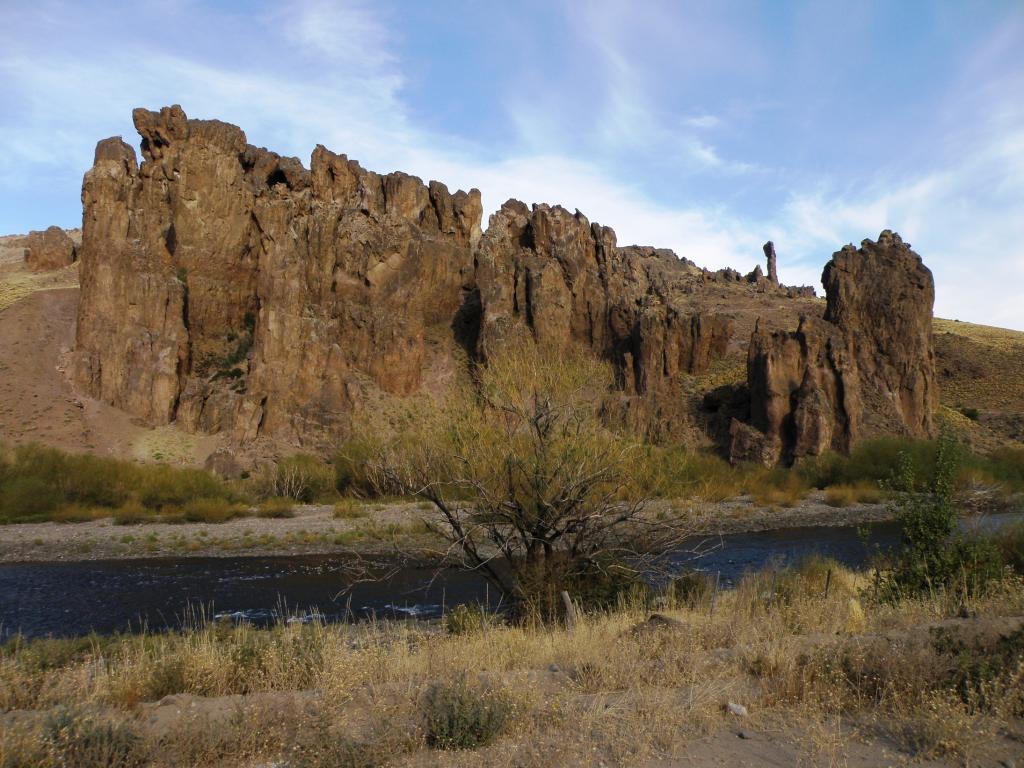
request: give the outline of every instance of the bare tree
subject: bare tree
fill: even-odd
[[[418,420],[414,433],[387,447],[371,464],[371,471],[381,482],[428,500],[439,511],[442,522],[435,530],[447,541],[446,558],[463,567],[480,571],[516,604],[529,599],[530,586],[542,581],[550,586],[574,570],[609,570],[639,575],[648,573],[689,533],[686,525],[645,514],[642,450],[635,440],[607,429],[599,418],[600,405],[614,381],[609,367],[585,355],[526,342],[509,345],[478,371],[476,382]]]

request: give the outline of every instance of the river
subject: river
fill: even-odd
[[[279,557],[160,558],[0,565],[0,639],[19,633],[27,637],[64,636],[137,630],[178,628],[198,618],[211,617],[267,623],[283,619],[294,621],[437,617],[448,607],[466,603],[487,603],[499,609],[494,593],[479,574],[371,558],[355,572],[351,559],[339,554]],[[722,585],[728,587],[747,571],[790,565],[817,553],[853,568],[866,566],[873,552],[890,550],[899,543],[900,531],[897,523],[873,524],[866,544],[854,526],[803,527],[741,533],[695,540],[675,557],[675,566],[719,574]],[[1020,514],[985,517],[983,525],[990,528],[1021,518]],[[694,557],[689,550],[703,550],[701,557]]]

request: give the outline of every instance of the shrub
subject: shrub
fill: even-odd
[[[691,569],[686,569],[674,577],[666,587],[666,594],[676,605],[685,605],[692,608],[704,602],[713,588],[713,581],[707,573]]]
[[[883,497],[882,490],[876,485],[866,481],[862,481],[855,484],[841,484],[828,487],[825,491],[825,501],[829,506],[838,507],[847,507],[857,503],[879,503]]]
[[[961,447],[944,433],[937,442],[933,476],[923,489],[915,473],[913,457],[902,454],[898,460],[898,470],[890,483],[895,493],[891,507],[902,528],[902,547],[885,573],[875,569],[876,592],[884,599],[892,601],[951,588],[963,589],[965,597],[983,592],[991,582],[1002,577],[1002,567],[998,551],[992,542],[984,539],[953,538],[957,520],[953,500],[954,482],[962,456]]]
[[[1013,524],[1006,526],[991,536],[991,539],[999,551],[1002,562],[1007,566],[1011,568],[1018,574],[1024,576],[1024,522],[1018,522]]]
[[[825,501],[829,506],[841,508],[850,506],[854,504],[856,500],[854,490],[850,485],[837,485],[826,488],[825,495]]]
[[[486,621],[485,615],[480,608],[464,604],[460,604],[445,613],[443,619],[443,626],[448,635],[469,635],[480,631]]]
[[[89,507],[78,504],[68,504],[61,507],[50,516],[50,519],[55,522],[68,523],[79,523],[88,522],[109,516],[109,510],[95,507]]]
[[[182,506],[195,499],[232,499],[232,494],[229,488],[213,475],[203,470],[169,467],[165,465],[144,465],[139,467],[141,476],[139,486],[138,497],[142,504],[148,508],[159,509],[166,507]]]
[[[245,507],[221,498],[199,498],[188,501],[182,508],[182,513],[185,520],[189,522],[222,523],[246,513]]]
[[[351,498],[345,498],[335,503],[333,510],[333,517],[337,519],[344,519],[349,520],[354,519],[365,518],[368,514],[364,507],[355,499]]]
[[[961,414],[973,421],[977,421],[979,418],[979,409],[972,407],[963,407],[959,409]]]
[[[501,734],[511,720],[514,709],[509,697],[504,693],[480,686],[472,686],[463,679],[451,684],[436,684],[430,688],[424,698],[423,706],[427,744],[435,749],[474,749],[491,743]]]
[[[644,446],[645,457],[639,469],[644,473],[643,485],[651,496],[661,498],[697,498],[708,501],[720,501],[735,497],[741,493],[742,473],[729,465],[724,459],[712,454],[696,452],[681,446],[649,446]]]
[[[379,453],[381,447],[378,442],[368,438],[361,437],[351,439],[340,446],[335,452],[332,459],[335,475],[335,486],[338,492],[367,496],[374,495],[376,490],[368,471],[368,465],[371,459]]]
[[[778,506],[792,507],[798,505],[809,489],[805,479],[798,472],[779,467],[768,470],[761,467],[750,467],[744,482],[744,490],[753,497],[754,504],[771,507]]]
[[[142,523],[151,516],[139,501],[132,500],[124,504],[113,513],[113,522],[117,525],[132,525]]]
[[[336,484],[333,469],[316,457],[308,454],[298,453],[282,458],[275,466],[264,468],[257,479],[257,486],[262,496],[288,497],[297,501],[307,503],[314,501],[332,492]]]
[[[45,519],[57,509],[64,501],[64,497],[60,490],[51,483],[39,477],[29,476],[25,477],[15,477],[5,483],[0,496],[0,517],[5,522],[27,522]]]
[[[265,518],[291,518],[295,516],[294,507],[294,500],[286,497],[270,497],[265,499],[258,505],[256,513],[258,517]]]
[[[132,768],[145,764],[146,757],[141,738],[129,727],[122,724],[97,721],[62,709],[47,720],[43,728],[43,738],[57,765],[67,768]]]

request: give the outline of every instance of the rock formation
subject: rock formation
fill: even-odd
[[[481,197],[400,173],[380,175],[318,145],[307,170],[300,161],[249,145],[241,129],[219,121],[189,119],[178,106],[132,113],[141,138],[142,160],[118,137],[101,141],[84,180],[80,302],[71,376],[84,391],[155,425],[175,421],[186,430],[224,433],[239,444],[263,435],[290,443],[325,445],[347,429],[353,415],[420,391],[443,391],[468,357],[485,360],[510,338],[527,335],[543,345],[583,347],[614,364],[621,391],[606,407],[610,419],[624,417],[652,434],[692,434],[699,426],[700,391],[693,382],[727,354],[741,354],[733,333],[750,334],[754,311],[793,313],[793,307],[811,307],[812,289],[779,286],[770,255],[767,278],[759,267],[747,277],[732,269],[709,272],[667,250],[617,244],[614,232],[562,207],[506,202],[481,233]],[[795,333],[771,333],[766,324],[756,328],[749,352],[750,419],[732,425],[732,456],[770,462],[847,447],[862,434],[896,425],[911,434],[929,434],[934,392],[930,354],[931,279],[917,257],[885,232],[879,243],[836,255],[826,271],[827,318],[802,324]],[[869,339],[866,351],[851,341]]]
[[[189,120],[178,106],[155,112],[139,109],[132,115],[142,139],[143,163],[138,166],[133,150],[118,138],[101,141],[83,185],[82,283],[74,377],[86,391],[155,425],[176,420],[188,430],[229,431],[239,442],[265,432],[297,440],[329,430],[343,421],[369,380],[386,392],[405,394],[417,389],[428,357],[427,329],[451,324],[473,289],[473,248],[480,236],[481,203],[478,191],[450,193],[441,183],[425,184],[400,172],[383,176],[363,170],[357,163],[318,146],[308,172],[299,161],[248,145],[240,128],[213,120]]]
[[[701,275],[696,266],[665,250],[637,247],[617,248],[615,234],[610,228],[590,223],[578,210],[574,215],[559,206],[536,205],[531,209],[517,201],[508,201],[492,218],[478,249],[476,274],[483,308],[479,345],[483,356],[508,336],[528,332],[541,344],[587,346],[599,355],[614,361],[627,393],[644,394],[665,388],[681,374],[703,373],[711,361],[724,355],[731,333],[731,321],[723,315],[702,313],[684,300],[689,282]]]
[[[71,235],[62,228],[56,226],[52,226],[43,231],[32,231],[24,238],[25,258],[26,265],[33,271],[47,271],[59,269],[68,266],[76,260],[76,244]]]
[[[769,281],[775,285],[779,284],[777,269],[777,259],[774,245],[772,241],[767,241],[763,247],[766,259],[767,276]]]
[[[732,421],[732,461],[789,462],[830,450],[847,451],[858,439],[883,434],[900,434],[923,438],[934,435],[933,413],[937,404],[931,324],[934,291],[931,273],[898,235],[883,230],[877,243],[866,239],[859,250],[850,245],[835,253],[825,268],[822,280],[827,293],[826,310],[822,321],[803,318],[796,332],[755,330],[748,349],[749,422]]]

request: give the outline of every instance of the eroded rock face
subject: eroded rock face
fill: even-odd
[[[834,255],[824,269],[822,280],[827,296],[825,320],[834,324],[858,343],[853,344],[866,401],[865,430],[870,434],[898,431],[913,436],[929,436],[935,432],[933,414],[938,405],[932,325],[934,286],[932,274],[920,257],[896,234],[885,229],[876,241],[864,240],[860,249],[848,245]]]
[[[74,377],[87,391],[156,425],[176,420],[190,430],[228,431],[240,441],[264,432],[299,440],[324,435],[345,421],[367,380],[387,392],[405,394],[417,389],[429,353],[424,335],[432,325],[450,325],[473,288],[473,247],[480,236],[481,205],[478,191],[449,193],[445,186],[398,173],[383,176],[363,170],[358,164],[318,146],[307,171],[299,161],[248,145],[240,128],[214,120],[190,120],[178,106],[155,112],[139,109],[132,115],[142,139],[143,163],[137,164],[134,151],[118,138],[101,141],[83,186],[82,286]]]
[[[34,271],[49,271],[63,268],[72,264],[76,258],[76,245],[74,240],[68,232],[58,226],[52,226],[43,231],[33,231],[24,238],[25,258],[26,265]]]
[[[803,319],[796,332],[754,330],[748,351],[749,423],[733,421],[731,455],[732,461],[790,462],[829,451],[848,451],[857,440],[883,433],[925,437],[934,435],[933,413],[937,405],[931,325],[934,290],[931,273],[898,235],[883,230],[877,243],[866,239],[859,250],[849,245],[833,255],[822,274],[828,304],[823,320]]]
[[[531,208],[517,201],[508,201],[492,218],[478,250],[476,275],[483,311],[478,348],[484,357],[510,337],[528,333],[541,344],[583,345],[614,362],[627,393],[644,395],[665,389],[681,375],[705,372],[710,362],[723,356],[731,334],[731,321],[723,315],[703,313],[682,298],[693,291],[693,282],[702,274],[694,265],[666,250],[632,246],[618,249],[612,229],[591,223],[578,211],[573,214],[558,206],[536,205]]]
[[[380,175],[318,145],[307,170],[300,161],[249,145],[241,129],[216,120],[190,120],[178,106],[133,114],[142,142],[142,163],[120,137],[101,141],[83,184],[82,288],[72,375],[83,390],[154,425],[175,421],[190,431],[224,432],[241,444],[262,435],[316,447],[337,438],[357,412],[369,411],[382,400],[445,387],[467,356],[485,359],[510,339],[524,334],[545,345],[584,347],[614,364],[622,392],[610,397],[605,414],[664,436],[700,429],[695,380],[726,354],[737,322],[749,333],[752,307],[771,308],[810,289],[780,287],[770,258],[768,272],[704,271],[670,251],[638,246],[618,247],[614,231],[557,206],[505,203],[482,235],[480,197],[400,173]],[[931,276],[895,235],[883,234],[878,243],[836,254],[824,277],[829,297],[827,317],[783,334],[757,328],[749,350],[750,418],[732,426],[733,456],[770,462],[848,448],[858,437],[894,426],[910,434],[929,434],[935,395],[930,353]],[[716,438],[728,424],[731,408],[715,422]]]

